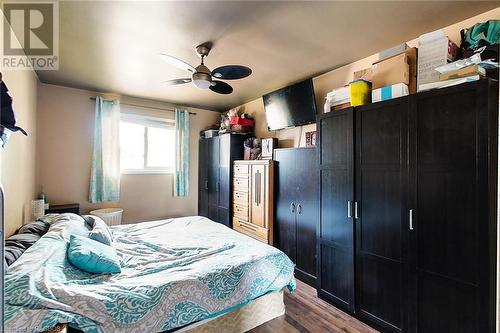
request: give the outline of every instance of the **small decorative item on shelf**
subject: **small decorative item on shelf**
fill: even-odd
[[[222,114],[221,116],[221,120],[220,124],[219,133],[223,133],[231,131],[230,130],[230,123],[228,115]]]
[[[244,160],[254,160],[261,159],[262,147],[262,143],[260,138],[250,138],[245,140],[244,145]]]
[[[316,145],[316,131],[305,132],[306,142],[306,147],[315,147]]]
[[[273,159],[273,155],[274,149],[276,149],[278,145],[278,139],[274,138],[264,138],[266,139],[262,139],[262,159],[266,159],[270,160]]]

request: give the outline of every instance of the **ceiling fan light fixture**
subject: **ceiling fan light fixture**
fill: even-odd
[[[234,80],[244,78],[248,76],[252,73],[251,69],[245,66],[237,65],[229,65],[221,66],[212,71],[204,64],[204,58],[207,57],[212,47],[212,42],[206,42],[196,47],[196,51],[201,58],[201,64],[195,67],[175,57],[165,54],[161,54],[164,60],[176,67],[182,69],[191,73],[191,78],[182,78],[165,81],[166,84],[171,85],[179,85],[191,82],[199,89],[209,89],[214,92],[220,94],[229,94],[233,92],[233,88],[225,82],[216,79],[229,80]]]
[[[211,77],[209,74],[198,72],[197,72],[192,75],[193,82],[197,88],[204,89],[206,89],[210,87],[212,82]]]

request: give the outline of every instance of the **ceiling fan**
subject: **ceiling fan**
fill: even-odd
[[[162,82],[168,85],[178,85],[193,82],[195,86],[201,89],[209,89],[220,94],[229,94],[233,92],[233,88],[228,84],[222,81],[215,79],[230,80],[241,79],[249,76],[252,72],[251,68],[239,65],[229,65],[218,67],[212,71],[204,65],[204,58],[209,55],[212,46],[212,42],[206,42],[196,47],[196,51],[201,58],[201,64],[195,67],[173,56],[165,54],[160,54],[163,59],[168,63],[178,68],[191,73],[191,77],[189,77],[169,80]]]

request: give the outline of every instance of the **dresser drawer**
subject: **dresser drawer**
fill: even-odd
[[[263,242],[268,243],[269,243],[268,229],[256,226],[252,224],[237,218],[233,218],[233,228],[238,231]]]
[[[250,220],[249,219],[249,210],[248,205],[234,203],[233,206],[233,215],[238,217],[246,221]]]
[[[240,177],[248,178],[249,174],[249,165],[245,165],[235,164],[234,167],[233,171],[235,176]]]
[[[249,180],[248,178],[234,177],[233,181],[234,189],[238,191],[244,192],[248,192]]]
[[[233,194],[233,200],[235,203],[247,205],[248,207],[249,201],[249,193],[247,192],[236,190],[235,190]]]

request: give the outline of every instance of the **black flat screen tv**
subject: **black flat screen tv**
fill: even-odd
[[[275,91],[263,96],[263,100],[265,109],[268,130],[277,130],[307,124],[314,123],[316,118],[316,112],[315,99],[312,79],[308,79],[303,81]]]

